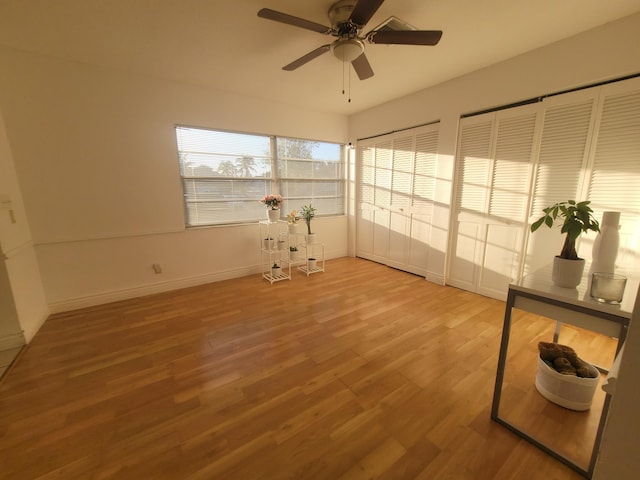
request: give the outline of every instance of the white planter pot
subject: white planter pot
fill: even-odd
[[[286,242],[283,240],[279,240],[277,244],[278,251],[279,250],[285,250],[286,246]]]
[[[290,256],[290,261],[296,261],[297,259],[298,252],[296,251],[291,251],[289,252]]]
[[[311,234],[306,234],[305,237],[306,244],[311,245],[311,244],[315,244],[317,240],[316,236],[317,235],[313,233]]]
[[[278,209],[267,209],[267,217],[270,222],[276,222],[279,220],[280,216],[280,210]]]
[[[288,226],[288,232],[291,234],[296,234],[298,230],[298,224],[289,223]]]
[[[317,265],[317,260],[314,258],[309,258],[307,262],[307,267],[309,270],[313,270],[316,269]]]
[[[574,376],[561,374],[549,366],[538,356],[538,368],[535,383],[536,388],[540,394],[548,400],[561,406],[573,410],[581,411],[588,410],[591,406],[593,397],[600,380],[600,376],[595,368],[589,364],[589,369],[598,375],[594,378],[582,378]]]
[[[281,275],[282,273],[282,268],[280,267],[276,268],[272,268],[271,270],[271,273],[272,277],[277,277]]]
[[[273,249],[274,245],[274,239],[272,238],[266,238],[264,239],[263,240],[263,245],[264,249],[269,250]]]
[[[567,288],[576,288],[581,282],[586,260],[582,259],[572,260],[566,259],[556,256],[554,259],[552,274],[552,282],[555,286]]]

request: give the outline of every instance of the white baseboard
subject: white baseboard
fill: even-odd
[[[261,271],[259,264],[255,266],[244,268],[179,279],[153,284],[102,293],[94,295],[76,298],[50,303],[49,307],[51,314],[65,312],[109,303],[124,300],[196,286],[251,275],[258,275]],[[324,255],[326,260],[347,256],[346,252],[329,252]]]
[[[425,277],[425,279],[433,283],[444,286],[445,284],[445,280],[443,275],[440,275],[432,273],[428,273]]]
[[[0,336],[0,350],[7,350],[15,348],[20,348],[26,344],[24,336],[21,331],[20,333],[7,334]]]
[[[70,311],[134,298],[186,288],[259,273],[259,268],[248,268],[222,272],[180,279],[109,292],[51,303],[49,307],[52,314]]]

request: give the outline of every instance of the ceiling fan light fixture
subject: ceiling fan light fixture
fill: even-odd
[[[357,39],[342,39],[335,41],[332,45],[332,51],[335,57],[344,62],[351,62],[360,56],[364,51],[364,43]]]

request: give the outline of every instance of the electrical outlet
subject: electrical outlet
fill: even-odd
[[[161,265],[156,263],[157,264],[153,264],[152,267],[155,273],[158,274],[162,273],[162,269]]]

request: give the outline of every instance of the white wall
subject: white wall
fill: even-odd
[[[349,117],[349,140],[355,143],[357,139],[440,120],[438,180],[436,215],[434,219],[434,232],[448,232],[456,142],[459,117],[463,114],[476,112],[556,92],[583,86],[640,72],[640,13],[631,16],[495,65]],[[443,252],[447,252],[449,240],[445,234],[429,239],[431,247]],[[446,261],[438,257],[436,265],[430,264],[429,269],[445,278]],[[357,232],[350,231],[349,252],[355,252],[354,238]]]
[[[185,230],[174,126],[182,124],[346,143],[347,119],[343,116],[311,111],[142,76],[0,48],[0,102],[38,258],[47,301],[54,312],[167,289],[258,272],[260,257],[257,225]],[[346,217],[317,218],[317,228],[326,244],[328,258],[346,255]],[[153,274],[151,263],[161,263],[164,271],[159,275]]]

